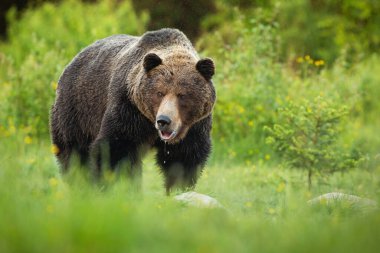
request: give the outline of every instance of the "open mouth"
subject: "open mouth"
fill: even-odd
[[[178,134],[177,133],[176,131],[162,131],[160,130],[158,131],[161,139],[165,141],[172,140],[170,139],[176,138],[174,137]]]

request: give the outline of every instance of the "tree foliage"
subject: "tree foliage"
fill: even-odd
[[[340,124],[343,118],[347,114],[347,110],[343,105],[338,105],[321,97],[317,97],[311,101],[305,101],[301,104],[297,105],[291,102],[286,106],[278,109],[279,116],[273,127],[265,127],[268,134],[267,143],[272,144],[277,152],[285,159],[286,163],[292,167],[308,170],[308,177],[309,187],[311,187],[312,181],[312,175],[314,172],[321,173],[329,173],[346,170],[352,168],[356,165],[360,158],[359,154],[356,150],[350,151],[335,144],[340,135]]]

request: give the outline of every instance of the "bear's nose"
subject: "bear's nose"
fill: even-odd
[[[171,121],[171,120],[168,116],[164,115],[159,115],[156,120],[157,124],[158,124],[159,128],[162,128],[166,126],[166,125],[170,125]]]

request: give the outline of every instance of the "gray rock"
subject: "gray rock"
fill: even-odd
[[[174,197],[174,199],[187,205],[191,206],[207,208],[223,208],[223,207],[216,199],[204,194],[201,194],[196,192],[190,191],[192,192],[186,192],[178,195]]]
[[[307,203],[313,206],[320,205],[318,204],[323,204],[327,206],[331,206],[335,205],[344,204],[349,206],[353,208],[359,209],[363,211],[368,211],[378,209],[378,205],[376,201],[369,199],[360,197],[355,195],[351,195],[338,192],[332,192],[330,193],[324,194],[310,200]]]

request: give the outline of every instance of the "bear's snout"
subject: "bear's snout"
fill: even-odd
[[[171,120],[168,116],[164,115],[159,115],[157,118],[156,122],[159,130],[165,130],[165,128],[171,124]]]
[[[162,114],[156,117],[156,127],[162,140],[167,141],[173,140],[177,135],[178,133],[178,125],[177,127],[175,123],[172,123],[172,119],[168,116]]]
[[[178,106],[178,101],[176,96],[172,94],[167,94],[162,100],[159,107],[156,115],[155,126],[158,131],[159,135],[162,140],[174,143],[178,141],[181,137],[177,135],[181,132],[182,127],[182,123]]]
[[[168,116],[164,115],[159,115],[157,118],[156,123],[156,127],[159,131],[160,137],[164,140],[168,140],[170,139],[176,135],[176,131],[173,131],[171,128],[171,123],[172,121]]]

